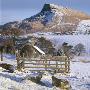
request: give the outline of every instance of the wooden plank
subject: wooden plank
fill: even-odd
[[[59,58],[60,59],[64,58],[67,59],[67,56],[54,56],[49,59],[54,58],[52,59],[56,58],[54,59],[58,58],[57,59]],[[19,58],[22,59],[34,59],[32,58],[30,58],[26,57],[28,58],[22,57]],[[48,59],[49,57],[46,58],[45,56],[44,58]],[[33,58],[35,59],[37,59],[37,58]]]
[[[39,65],[57,65],[55,64],[51,64],[45,63],[47,64],[43,63],[25,63],[23,64],[28,64]],[[59,65],[66,65],[64,64],[56,64]]]
[[[24,60],[27,61],[46,61],[42,59],[38,59],[34,60],[36,59],[32,59],[30,60]],[[65,60],[58,60],[54,59],[56,60],[47,59],[47,61],[58,61],[62,62],[60,61],[65,62]]]
[[[32,73],[32,71],[37,72],[41,72],[39,71],[43,72],[48,71],[54,72],[54,70],[30,70]],[[59,71],[56,72],[58,73],[67,73],[63,70],[59,70]]]
[[[67,59],[65,58],[68,58],[64,56],[64,57],[59,56],[61,57],[53,56],[55,57],[49,58],[51,59],[47,58],[47,61],[67,61]],[[45,59],[40,58],[42,59],[34,58],[19,58],[20,60],[31,61],[37,61],[35,60],[45,61]]]
[[[47,70],[43,69],[45,70],[29,70],[32,71],[54,71],[52,70]]]
[[[24,66],[24,68],[44,68],[45,70],[45,67],[36,67],[32,66],[34,67],[28,66]],[[53,67],[48,67],[46,68],[55,69],[65,69],[65,68]]]
[[[55,69],[56,70],[57,68],[57,71],[69,72],[70,68],[69,65],[70,67],[70,60],[66,57],[68,56],[55,56],[53,57],[46,57],[39,59],[41,58],[21,58],[18,60],[23,60],[24,61],[24,68],[27,68],[34,69],[34,70],[31,70],[34,71],[50,71],[51,69]],[[26,65],[33,65],[31,66],[25,66]],[[35,61],[35,63],[34,63],[30,61]],[[36,69],[38,69],[40,70],[35,70]],[[56,63],[51,63],[54,62]],[[39,63],[40,61],[41,63]],[[44,63],[42,63],[42,62],[43,62]],[[61,63],[60,64],[60,62],[61,62]],[[38,65],[38,66],[37,67],[37,65]],[[43,66],[42,67],[42,65],[43,65]],[[42,70],[42,69],[43,69],[44,70]]]

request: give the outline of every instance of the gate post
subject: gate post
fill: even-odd
[[[64,58],[65,64],[65,74],[67,71],[67,57]]]
[[[70,60],[71,59],[67,58],[68,62],[68,73],[70,70]]]
[[[47,72],[47,58],[45,58],[45,69]]]
[[[16,50],[16,54],[17,66],[17,70],[20,71],[21,71],[20,59],[20,54],[19,50]]]
[[[2,62],[3,60],[3,52],[4,46],[1,46],[0,48],[1,60]]]
[[[58,61],[59,61],[57,57],[56,59],[56,70],[55,68],[56,73],[57,73],[59,69],[58,68]]]
[[[25,65],[24,64],[25,60],[23,59],[22,63],[22,64],[23,70]],[[25,54],[23,52],[23,58],[25,57]]]
[[[70,64],[70,61],[68,57],[66,57],[65,60],[65,73],[68,73],[70,69],[70,66],[69,68]]]

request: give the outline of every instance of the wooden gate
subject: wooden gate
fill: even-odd
[[[19,58],[18,64],[18,68],[21,69],[21,68],[28,69],[31,71],[53,71],[61,73],[68,73],[70,69],[70,60],[65,56],[60,56],[46,57],[46,56],[43,58]]]

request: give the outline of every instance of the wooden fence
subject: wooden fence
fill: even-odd
[[[19,58],[17,61],[17,67],[20,71],[22,68],[26,69],[27,68],[31,71],[53,71],[61,73],[68,73],[70,69],[70,60],[65,56],[60,56],[46,57],[46,56],[43,58]]]

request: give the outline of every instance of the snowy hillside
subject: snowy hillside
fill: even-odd
[[[74,46],[80,43],[83,44],[86,50],[86,53],[90,54],[90,35],[58,35],[51,33],[42,33],[41,36],[39,32],[39,34],[37,33],[32,34],[36,37],[46,37],[44,38],[48,39],[54,44],[56,48],[58,48],[65,42],[66,42],[70,45]]]
[[[90,34],[90,20],[84,20],[80,21],[78,26],[77,27],[75,34],[85,34],[83,35],[88,34]]]

